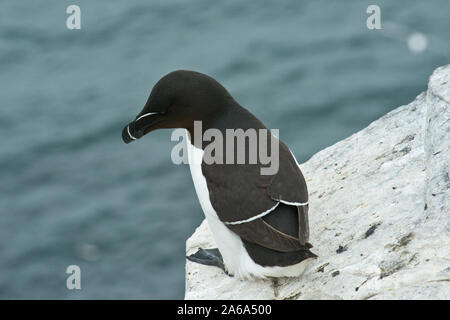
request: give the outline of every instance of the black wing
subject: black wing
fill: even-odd
[[[309,237],[308,214],[308,194],[305,180],[292,155],[288,148],[280,140],[279,147],[279,171],[274,175],[261,175],[261,164],[213,164],[209,165],[202,163],[202,171],[208,186],[211,203],[221,221],[225,223],[234,232],[247,241],[275,250],[283,252],[295,251],[312,247],[308,242]],[[289,234],[280,226],[270,222],[283,220],[281,225],[291,225],[295,222],[298,227],[296,234]],[[281,205],[276,204],[280,202],[285,206],[296,208],[297,216],[281,216]],[[273,209],[266,217],[276,217],[276,219],[252,218]],[[235,223],[247,220],[249,222]]]

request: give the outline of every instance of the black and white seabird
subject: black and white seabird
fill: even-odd
[[[209,142],[194,143],[194,121],[202,121],[202,135],[205,130],[213,128],[220,130],[225,138],[227,129],[266,129],[268,139],[276,139],[259,120],[235,100],[222,85],[209,76],[193,71],[178,70],[168,74],[156,83],[142,111],[122,130],[122,137],[125,143],[135,140],[156,129],[169,128],[185,128],[188,140],[188,151],[191,174],[198,197],[218,249],[201,249],[187,258],[199,263],[221,267],[227,274],[244,278],[251,277],[263,278],[270,277],[299,276],[303,271],[307,260],[317,256],[310,251],[308,216],[308,197],[307,186],[296,159],[286,145],[279,140],[279,167],[277,173],[272,175],[262,175],[260,169],[265,166],[259,161],[255,164],[221,164],[217,163],[207,164],[204,160],[204,151]],[[248,145],[246,151],[248,156]]]

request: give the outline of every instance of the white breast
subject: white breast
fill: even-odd
[[[215,242],[222,255],[226,267],[229,273],[241,278],[258,277],[256,278],[291,276],[297,276],[301,274],[305,267],[304,262],[294,265],[286,267],[263,267],[257,264],[251,259],[246,250],[240,237],[229,229],[224,223],[220,221],[210,201],[209,193],[205,177],[203,175],[201,167],[203,156],[203,150],[195,147],[190,142],[189,135],[186,130],[186,137],[190,170],[197,195],[201,206],[207,220]]]

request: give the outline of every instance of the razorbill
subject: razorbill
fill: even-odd
[[[194,71],[179,70],[170,73],[159,80],[153,88],[143,110],[122,131],[122,137],[125,144],[133,141],[156,129],[169,128],[182,128],[186,129],[190,169],[197,195],[218,249],[200,249],[194,254],[187,257],[191,261],[219,267],[228,274],[243,278],[254,277],[259,278],[272,277],[299,276],[304,270],[306,261],[317,256],[310,251],[308,216],[308,197],[307,186],[296,159],[286,145],[280,141],[253,115],[236,101],[223,86],[211,77]],[[261,174],[261,168],[265,166],[259,156],[256,163],[241,163],[237,161],[210,163],[206,163],[204,158],[205,150],[211,142],[196,138],[194,129],[196,121],[201,121],[201,136],[208,129],[219,130],[226,138],[226,131],[231,129],[254,130],[267,133],[257,137],[259,141],[266,139],[278,141],[278,169],[276,173],[268,175]],[[249,159],[250,147],[245,143],[245,159]],[[224,142],[223,153],[227,151]]]

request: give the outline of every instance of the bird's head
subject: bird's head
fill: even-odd
[[[146,134],[154,130],[164,128],[185,128],[192,132],[195,121],[210,122],[221,112],[226,112],[227,106],[233,99],[226,89],[215,80],[209,76],[193,71],[180,70],[169,73],[159,80],[153,88],[147,101],[141,112],[128,124],[122,129],[122,138],[125,143],[129,143],[140,138]]]

